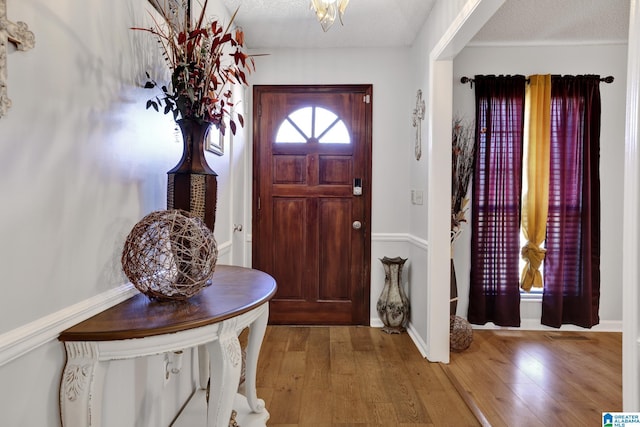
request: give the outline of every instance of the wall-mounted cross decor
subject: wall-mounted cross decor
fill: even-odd
[[[425,103],[422,97],[422,91],[418,89],[416,97],[416,106],[413,111],[412,118],[412,123],[413,127],[416,127],[415,146],[415,154],[416,160],[420,160],[422,154],[421,137],[421,123],[424,119],[425,113]]]
[[[7,64],[8,42],[14,43],[18,51],[25,51],[34,47],[35,43],[35,37],[33,33],[28,30],[28,26],[23,22],[12,22],[7,19],[6,6],[7,0],[0,0],[0,117],[5,115],[11,105],[11,101],[8,97],[7,92]]]

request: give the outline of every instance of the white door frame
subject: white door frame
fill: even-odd
[[[428,162],[428,207],[427,230],[429,242],[429,249],[427,253],[427,320],[426,356],[429,361],[449,363],[450,235],[450,185],[442,185],[444,177],[451,177],[451,125],[453,117],[453,59],[468,43],[477,32],[501,6],[505,0],[469,0],[429,54],[429,88],[427,97],[428,109],[428,152],[426,157]]]
[[[623,295],[623,411],[640,412],[640,316],[637,311],[640,306],[640,265],[638,261],[640,254],[640,152],[638,140],[640,133],[640,0],[630,0],[630,15],[628,47],[626,127],[625,148],[623,225],[624,230],[622,263]],[[451,85],[453,76],[447,63],[462,49],[479,28],[478,24],[486,21],[502,4],[505,0],[469,0],[455,21],[430,54],[429,127],[429,150],[443,151],[436,146],[445,141],[444,124],[451,123],[451,100],[442,107],[441,103],[447,94],[435,88]],[[448,276],[448,263],[443,262],[441,254],[448,244],[438,231],[446,216],[448,221],[449,212],[442,207],[447,205],[433,178],[439,174],[450,175],[450,163],[438,165],[431,160],[439,157],[430,152],[428,156],[429,162],[429,196],[428,232],[429,236],[428,269],[429,298],[428,309],[427,358],[432,361],[449,362],[448,337],[444,338],[442,325],[446,316],[439,306],[448,294],[448,287],[439,286]]]
[[[637,310],[640,305],[638,288],[640,281],[638,258],[640,254],[639,240],[640,226],[640,185],[640,151],[638,145],[638,138],[640,134],[640,54],[640,3],[636,0],[631,0],[628,47],[626,125],[624,179],[623,236],[622,267],[623,307],[623,411],[640,412],[639,373],[640,355],[639,316]]]

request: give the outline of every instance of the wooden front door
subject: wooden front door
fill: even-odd
[[[371,85],[342,85],[338,86],[254,86],[254,158],[252,255],[254,267],[270,274],[277,280],[278,290],[270,305],[270,322],[274,324],[369,324],[370,276],[371,135]]]

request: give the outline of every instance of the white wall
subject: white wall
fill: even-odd
[[[626,70],[627,49],[626,45],[613,45],[524,47],[466,47],[454,60],[454,111],[458,116],[473,120],[475,115],[474,92],[468,84],[460,84],[460,76],[472,77],[476,74],[599,74],[604,77],[611,75],[616,79],[612,84],[601,83],[600,90],[602,99],[600,168],[601,186],[601,245],[601,276],[600,323],[594,330],[621,330],[622,310],[622,251],[623,177],[625,126]],[[466,318],[468,304],[471,227],[466,223],[462,236],[455,244],[455,260],[460,298],[457,314]],[[522,328],[541,328],[540,320],[541,310],[540,301],[528,301],[521,302]],[[470,210],[466,216],[470,221],[471,215]]]
[[[0,204],[2,211],[0,225],[0,294],[0,426],[56,426],[60,424],[58,413],[58,387],[65,358],[63,348],[56,338],[61,330],[129,294],[119,261],[123,240],[136,222],[149,212],[166,208],[166,173],[181,157],[182,143],[175,136],[172,117],[144,109],[151,92],[141,88],[147,70],[160,78],[165,68],[152,37],[129,29],[133,26],[149,26],[148,4],[141,0],[98,1],[50,0],[8,1],[8,19],[26,22],[36,38],[35,49],[19,53],[10,45],[8,56],[8,93],[14,104],[0,121]],[[149,393],[163,376],[161,357],[112,363],[106,390],[107,396],[119,396],[104,414],[106,425],[167,425],[190,390],[193,379],[187,362],[184,373],[154,394]],[[219,263],[230,263],[231,212],[230,154],[220,157],[209,155],[210,164],[219,174],[219,195],[216,237],[223,249]],[[225,11],[214,1],[212,13],[225,17]],[[148,406],[159,402],[162,412],[150,411]]]
[[[119,261],[123,241],[133,225],[146,213],[165,207],[166,173],[180,158],[181,146],[174,136],[175,125],[170,117],[143,109],[150,92],[140,88],[145,71],[158,72],[164,67],[154,54],[155,42],[141,33],[133,33],[128,27],[149,25],[145,2],[138,0],[101,1],[45,0],[9,1],[8,18],[25,21],[36,36],[36,48],[27,52],[8,51],[8,91],[14,105],[0,121],[0,204],[3,208],[0,226],[0,268],[2,272],[0,317],[0,424],[14,426],[58,426],[58,389],[65,353],[56,338],[59,331],[128,294]],[[427,99],[430,74],[429,53],[464,7],[476,1],[441,0],[411,48],[382,49],[280,50],[257,59],[257,73],[251,76],[251,84],[290,84],[373,83],[373,209],[371,317],[376,320],[375,303],[384,283],[380,256],[408,256],[406,280],[413,307],[413,331],[418,342],[428,340],[428,288],[448,294],[448,283],[428,282],[428,251],[448,251],[448,246],[427,248],[429,205],[410,206],[410,188],[438,192],[438,182],[427,182],[430,153],[424,147],[451,143],[446,138],[440,141],[430,140],[429,117],[423,124],[423,161],[417,163],[413,157],[414,128],[410,125],[416,90],[421,87]],[[162,378],[162,356],[146,360],[115,362],[110,369],[105,393],[118,398],[108,401],[104,425],[166,425],[193,381],[189,362],[184,375],[174,379],[156,395],[151,392]],[[250,240],[250,216],[251,150],[242,139],[251,137],[250,89],[244,105],[248,126],[236,137],[223,158],[209,155],[210,164],[219,174],[219,195],[216,237],[223,249],[220,262],[250,265],[249,257],[231,246],[238,235],[231,232],[232,223],[242,222],[245,230],[238,241]],[[616,279],[611,261],[602,278]],[[624,69],[610,72],[622,86]],[[616,83],[603,87],[603,103],[608,90],[616,90]],[[150,406],[159,402],[163,413],[149,411]],[[215,1],[213,14],[226,16]],[[489,72],[476,67],[467,74]],[[620,179],[613,170],[607,181]]]
[[[421,351],[430,361],[449,362],[449,257],[450,249],[448,233],[449,226],[450,174],[450,129],[452,101],[451,86],[452,58],[457,52],[499,6],[503,0],[443,0],[437,2],[411,48],[413,94],[414,106],[416,90],[421,89],[426,103],[425,119],[422,128],[423,158],[418,161],[412,157],[410,161],[410,189],[425,189],[425,204],[410,206],[410,255],[416,263],[411,284],[417,291],[411,299],[413,309],[411,334]]]
[[[3,297],[0,303],[0,383],[13,385],[1,391],[0,415],[3,426],[58,425],[58,386],[65,356],[62,345],[55,340],[59,331],[130,294],[119,261],[123,241],[133,225],[145,214],[165,207],[166,173],[179,159],[182,147],[170,117],[143,109],[150,92],[141,88],[145,71],[161,75],[165,65],[154,55],[155,41],[143,33],[131,32],[130,26],[149,26],[146,3],[135,0],[112,2],[58,0],[54,9],[44,0],[29,0],[10,4],[9,18],[27,22],[36,37],[36,47],[27,53],[10,50],[8,88],[14,105],[0,121],[0,164],[6,176],[0,183],[0,198],[4,207],[0,234],[5,245],[0,249]],[[411,111],[415,102],[408,82],[411,72],[408,48],[394,49],[299,51],[270,52],[271,56],[257,59],[259,72],[252,76],[254,83],[372,83],[374,87],[373,199],[372,304],[372,318],[377,318],[374,305],[382,288],[383,271],[377,257],[407,255],[408,160],[412,154]],[[188,362],[183,377],[152,394],[161,377],[162,356],[143,360],[112,363],[106,385],[106,395],[118,395],[118,399],[106,401],[105,425],[166,425],[193,381]],[[245,234],[250,228],[250,187],[250,149],[244,150],[244,129],[223,157],[208,156],[219,177],[219,195],[216,237],[222,247],[221,261],[249,264],[251,260],[231,248],[233,222],[244,222]],[[164,410],[159,414],[147,409],[159,401]],[[232,206],[244,207],[244,213],[234,211]]]

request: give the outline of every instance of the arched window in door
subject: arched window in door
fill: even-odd
[[[351,140],[349,132],[344,122],[333,112],[324,108],[315,106],[301,108],[288,115],[278,128],[275,141],[277,143],[300,143],[317,142],[323,144],[327,143],[334,144],[350,144]]]

